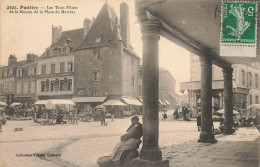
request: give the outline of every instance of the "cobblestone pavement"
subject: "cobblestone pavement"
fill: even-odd
[[[249,128],[240,128],[235,135],[231,135],[227,136],[221,135],[217,136],[218,143],[214,144],[210,144],[200,143],[193,141],[187,142],[182,144],[178,144],[167,147],[162,148],[163,158],[170,160],[170,167],[259,167],[259,149],[260,145],[259,138],[259,134],[255,127]]]
[[[87,167],[93,167],[97,166],[96,161],[99,157],[110,154],[115,144],[119,141],[120,137],[126,130],[130,123],[130,117],[123,119],[117,119],[113,122],[108,118],[108,126],[100,126],[99,122],[80,123],[74,126],[70,124],[64,125],[59,125],[45,126],[29,121],[9,121],[4,127],[4,132],[0,134],[0,167],[32,167],[37,166],[56,167],[60,166],[65,167],[74,167],[78,166]],[[159,144],[162,150],[163,158],[170,160],[170,167],[181,166],[228,166],[242,166],[246,164],[250,166],[258,166],[259,148],[259,133],[254,127],[250,128],[240,128],[236,135],[224,136],[220,135],[217,137],[218,143],[213,145],[197,143],[199,133],[197,130],[195,121],[186,122],[179,120],[174,122],[170,116],[166,121],[160,121],[160,129]],[[56,157],[20,157],[15,154],[34,154],[32,153],[47,154],[60,155]],[[18,128],[23,127],[23,131],[14,132],[14,128]]]

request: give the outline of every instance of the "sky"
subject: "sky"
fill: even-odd
[[[86,17],[90,19],[97,16],[106,0],[32,0],[1,0],[1,27],[0,62],[1,65],[7,65],[9,54],[15,54],[19,61],[26,59],[26,54],[33,53],[40,56],[51,43],[51,26],[61,25],[63,31],[80,28],[83,28],[83,21]],[[162,37],[161,36],[159,43],[159,63],[160,67],[169,70],[177,82],[176,89],[178,93],[179,86],[179,82],[187,82],[190,78],[190,52],[178,46]],[[6,6],[14,6],[19,7],[22,6],[27,6],[44,7],[67,6],[73,6],[77,8],[74,15],[70,14],[42,14],[10,13]],[[130,41],[136,53],[142,58],[142,44],[140,28],[135,12],[135,0],[124,0],[128,4],[129,8],[130,34]],[[119,5],[123,0],[107,0],[107,2],[116,12],[119,18],[120,17],[119,10]]]

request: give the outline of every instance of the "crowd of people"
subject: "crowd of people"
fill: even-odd
[[[173,114],[173,118],[176,120],[180,118],[183,118],[184,121],[190,121],[190,117],[192,116],[194,112],[193,109],[189,108],[189,106],[187,105],[183,105],[180,109],[179,105],[175,110]]]

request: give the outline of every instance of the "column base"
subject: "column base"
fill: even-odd
[[[163,160],[162,159],[162,157],[161,150],[158,148],[160,147],[152,148],[145,148],[143,147],[140,152],[140,158],[144,160],[159,161]]]
[[[214,135],[209,133],[200,133],[200,138],[198,140],[199,143],[213,143],[211,144],[216,143],[217,143],[217,140],[216,140]]]
[[[130,167],[169,167],[169,160],[153,161],[145,160],[138,158],[133,159],[130,163],[129,166]]]

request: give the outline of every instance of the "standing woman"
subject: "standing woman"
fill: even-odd
[[[77,111],[76,106],[74,109],[73,107],[72,116],[72,120],[73,126],[76,121],[76,124],[78,124],[77,115]]]

